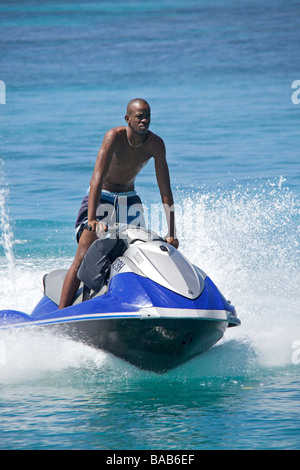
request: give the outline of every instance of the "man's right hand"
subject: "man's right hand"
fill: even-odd
[[[98,224],[97,220],[89,220],[87,226],[87,230],[95,232],[96,230],[97,224]]]
[[[88,222],[87,229],[90,231],[96,232],[97,235],[99,239],[99,237],[103,232],[107,232],[108,228],[107,224],[105,224],[96,220],[92,220]]]

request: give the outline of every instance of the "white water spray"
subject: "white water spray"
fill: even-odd
[[[4,165],[4,161],[0,158],[0,224],[1,244],[3,245],[4,251],[6,268],[8,272],[8,278],[11,285],[12,294],[14,299],[17,299],[16,292],[15,267],[15,262],[13,250],[13,231],[12,231],[10,218],[9,216],[7,203],[9,195],[9,189],[7,184],[5,180]]]

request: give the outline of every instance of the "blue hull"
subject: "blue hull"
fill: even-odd
[[[141,368],[157,372],[164,372],[175,367],[209,349],[220,340],[228,326],[235,326],[240,323],[236,316],[234,307],[229,304],[210,279],[206,276],[204,289],[198,298],[191,300],[167,289],[149,279],[133,273],[123,273],[112,277],[107,293],[73,305],[60,311],[57,305],[45,295],[30,315],[18,311],[6,310],[0,312],[0,329],[20,328],[32,326],[58,328],[66,333],[95,347],[103,349]]]

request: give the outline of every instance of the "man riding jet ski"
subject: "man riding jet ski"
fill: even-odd
[[[7,310],[0,312],[0,329],[32,327],[55,328],[77,340],[86,342],[92,346],[102,349],[143,369],[159,373],[165,372],[189,360],[214,346],[222,337],[227,327],[240,325],[234,308],[223,296],[207,275],[199,268],[190,263],[179,251],[152,231],[132,226],[117,227],[117,236],[111,236],[113,232],[108,231],[107,238],[96,240],[89,249],[80,268],[78,275],[81,285],[76,294],[73,304],[65,309],[59,309],[58,304],[66,270],[53,271],[44,277],[44,296],[30,315],[20,312]]]

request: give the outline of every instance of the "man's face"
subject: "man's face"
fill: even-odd
[[[149,106],[142,104],[135,104],[130,111],[130,113],[125,116],[126,121],[131,128],[134,133],[143,134],[143,135],[147,134],[150,124],[151,118],[151,114]]]

